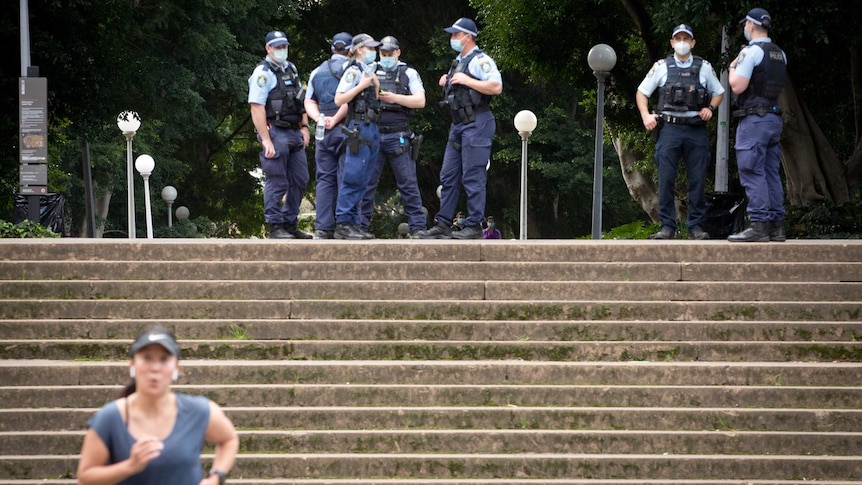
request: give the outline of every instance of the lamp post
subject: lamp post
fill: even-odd
[[[132,157],[132,140],[140,126],[141,122],[139,115],[133,111],[122,111],[117,118],[117,126],[122,131],[126,138],[127,144],[127,191],[128,197],[127,201],[128,215],[127,221],[128,227],[128,239],[135,239],[136,235],[135,222],[135,211],[134,188]]]
[[[516,114],[514,121],[514,125],[520,136],[522,141],[521,160],[521,174],[520,183],[521,187],[520,200],[520,240],[527,240],[527,146],[528,140],[537,125],[537,119],[534,113],[528,110],[522,110]]]
[[[181,221],[187,220],[189,217],[190,213],[188,208],[184,206],[181,206],[176,209],[176,215],[178,220]]]
[[[161,192],[161,196],[163,200],[167,205],[168,227],[172,227],[172,205],[177,197],[177,190],[172,186],[165,186]]]
[[[597,114],[596,129],[593,198],[592,225],[592,239],[601,239],[602,215],[602,173],[603,151],[603,126],[605,81],[617,60],[615,50],[606,44],[598,44],[591,48],[588,54],[588,63],[598,81],[597,100]]]
[[[151,209],[149,185],[149,178],[155,166],[155,162],[151,156],[142,153],[135,161],[135,167],[144,179],[146,220],[147,234],[148,240],[153,238],[152,216]]]

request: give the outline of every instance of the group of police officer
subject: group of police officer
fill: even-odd
[[[450,45],[458,54],[449,72],[440,77],[439,85],[444,89],[444,102],[453,118],[441,172],[441,207],[435,219],[435,225],[428,229],[417,180],[416,161],[422,137],[411,130],[410,122],[414,110],[425,107],[425,89],[417,71],[400,60],[401,49],[397,38],[388,35],[378,42],[368,34],[337,33],[332,39],[332,56],[311,72],[305,87],[294,64],[288,60],[289,41],[282,31],[269,32],[265,41],[266,57],[258,64],[248,81],[252,119],[261,145],[260,159],[264,175],[264,216],[272,239],[333,239],[362,240],[375,238],[368,230],[373,213],[375,193],[385,162],[392,166],[412,238],[481,239],[485,205],[486,173],[495,126],[489,98],[502,92],[502,80],[494,61],[476,45],[478,30],[474,21],[463,17],[444,30],[450,34]],[[297,229],[300,204],[309,179],[305,150],[310,142],[309,119],[315,122],[316,216],[314,236]],[[462,187],[467,196],[468,217],[463,231],[454,236],[449,229]]]
[[[445,94],[440,104],[448,108],[452,118],[440,176],[440,208],[430,229],[423,212],[416,174],[416,159],[421,137],[414,134],[409,123],[414,110],[425,107],[425,90],[416,70],[401,62],[399,40],[388,35],[379,42],[367,34],[338,33],[332,39],[332,56],[311,72],[306,91],[294,64],[288,60],[288,40],[282,32],[270,32],[266,37],[266,56],[249,78],[250,113],[262,147],[260,157],[264,178],[264,217],[270,228],[270,237],[282,239],[373,239],[368,229],[373,214],[375,190],[386,161],[392,166],[412,237],[423,239],[483,239],[487,170],[496,123],[490,108],[491,97],[502,93],[502,80],[495,62],[475,44],[479,32],[473,19],[461,18],[443,30],[450,34],[450,47],[458,53],[449,70],[437,81]],[[688,238],[702,240],[711,236],[702,228],[706,214],[705,180],[710,160],[706,123],[712,118],[725,93],[710,63],[691,52],[696,43],[693,28],[683,23],[673,29],[670,44],[675,54],[656,62],[636,91],[636,102],[646,129],[658,133],[655,154],[659,177],[659,216],[662,228],[650,239],[675,239],[676,231],[675,182],[680,158],[686,160],[688,179]],[[786,54],[767,36],[772,20],[766,9],[754,8],[740,21],[748,44],[730,64],[729,84],[736,98],[733,116],[739,118],[735,144],[740,181],[746,193],[750,227],[727,238],[733,242],[785,241],[783,193],[780,177],[780,139],[783,123],[777,101],[786,77]],[[296,228],[299,207],[309,179],[305,151],[310,141],[309,116],[316,121],[316,230],[313,236]],[[462,189],[467,197],[467,212],[460,230],[452,232],[453,218]],[[658,114],[649,111],[648,98],[659,89]]]
[[[655,159],[658,168],[659,214],[662,229],[649,239],[675,239],[676,231],[675,182],[679,159],[684,158],[687,165],[688,185],[688,209],[687,222],[689,239],[702,240],[711,237],[702,227],[706,216],[705,179],[710,160],[706,123],[712,118],[723,98],[725,92],[709,62],[690,53],[695,44],[693,29],[682,23],[673,30],[670,43],[674,54],[656,62],[638,88],[636,95],[637,104],[645,129],[658,133],[656,138]],[[754,8],[740,21],[747,44],[729,65],[729,84],[735,96],[733,116],[739,118],[735,143],[740,183],[745,190],[750,227],[727,238],[733,242],[785,242],[784,222],[783,189],[780,178],[780,137],[783,126],[782,111],[776,104],[786,78],[787,55],[769,39],[771,16],[763,8]],[[649,112],[648,99],[658,89],[658,113]]]

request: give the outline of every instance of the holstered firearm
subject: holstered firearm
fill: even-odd
[[[355,155],[359,153],[361,143],[362,144],[371,145],[370,141],[363,138],[359,135],[359,130],[355,127],[351,130],[344,126],[341,126],[342,132],[347,135],[347,139],[344,142],[350,151],[350,153]]]
[[[660,132],[664,124],[664,121],[661,116],[656,116],[656,127],[651,131],[651,135],[654,143],[658,142]]]

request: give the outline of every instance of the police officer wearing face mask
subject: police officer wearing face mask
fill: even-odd
[[[339,187],[336,208],[336,222],[334,238],[354,240],[373,239],[374,235],[360,228],[361,217],[360,207],[367,188],[372,165],[379,155],[380,137],[377,123],[380,115],[380,104],[378,98],[379,84],[374,65],[377,55],[376,47],[381,44],[365,33],[354,36],[350,51],[352,58],[337,88],[334,100],[337,105],[348,105],[346,124],[342,129],[348,135],[345,141],[346,149],[342,179]]]
[[[658,213],[662,226],[660,231],[650,236],[650,239],[675,239],[676,229],[675,185],[679,161],[684,154],[688,178],[688,201],[687,222],[689,239],[709,239],[709,235],[701,227],[706,214],[705,183],[711,155],[706,124],[714,115],[723,97],[724,90],[710,63],[700,57],[690,54],[695,42],[693,31],[688,25],[683,24],[674,28],[670,42],[675,54],[656,62],[637,89],[636,102],[645,128],[649,131],[659,130],[655,150],[655,159],[658,170],[658,186],[659,196]],[[657,88],[659,92],[657,114],[649,111],[648,104],[649,98]]]
[[[380,117],[378,123],[380,134],[380,153],[372,165],[369,182],[362,204],[361,228],[367,230],[373,215],[376,189],[386,161],[391,165],[401,197],[404,212],[407,217],[410,234],[426,229],[426,218],[422,208],[422,203],[417,180],[416,167],[413,152],[420,140],[412,133],[410,122],[414,110],[425,107],[425,90],[417,71],[399,60],[401,52],[398,40],[393,35],[381,38],[380,59],[376,66],[376,74],[380,84],[378,96],[380,103]]]
[[[248,80],[249,88],[248,101],[250,105],[251,117],[261,144],[260,161],[265,178],[264,193],[264,218],[269,225],[271,238],[282,239],[310,239],[311,235],[299,230],[297,226],[300,204],[309,179],[305,149],[310,141],[307,116],[304,107],[304,89],[295,65],[288,61],[288,39],[282,31],[268,32],[265,40],[266,58],[256,67]]]
[[[769,37],[771,18],[768,12],[761,8],[753,8],[741,21],[745,38],[749,43],[729,65],[729,83],[732,91],[737,97],[732,115],[739,119],[736,135],[735,145],[740,183],[745,189],[750,227],[741,232],[727,237],[731,242],[751,242],[786,241],[783,225],[785,211],[783,206],[784,194],[779,171],[781,162],[780,136],[783,128],[782,111],[776,103],[786,81],[787,56]]]
[[[352,35],[342,31],[334,36],[331,45],[332,56],[310,73],[304,105],[309,118],[319,123],[320,115],[324,114],[324,136],[322,140],[316,140],[315,145],[316,186],[315,200],[316,204],[315,239],[334,239],[335,209],[337,199],[338,183],[341,177],[345,135],[338,124],[346,117],[347,105],[337,106],[334,99],[337,87],[349,61],[347,55],[352,42]]]
[[[496,124],[490,105],[491,97],[500,94],[503,88],[501,75],[493,59],[482,51],[476,44],[478,30],[474,21],[468,18],[462,18],[443,30],[450,34],[450,47],[459,53],[447,74],[442,75],[438,83],[444,90],[444,99],[441,103],[449,110],[452,120],[440,175],[441,189],[440,209],[435,218],[436,224],[427,230],[417,232],[414,237],[426,239],[481,239],[483,235],[482,223],[485,217],[487,171]],[[462,187],[467,197],[467,215],[464,228],[453,233],[450,228]]]

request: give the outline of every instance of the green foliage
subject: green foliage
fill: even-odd
[[[0,238],[58,238],[61,236],[54,232],[49,228],[30,220],[25,220],[17,224],[12,223],[0,220]]]
[[[802,239],[857,239],[862,238],[862,197],[858,193],[854,200],[839,207],[834,207],[829,201],[822,204],[789,208],[785,216],[785,226],[788,237]]]

